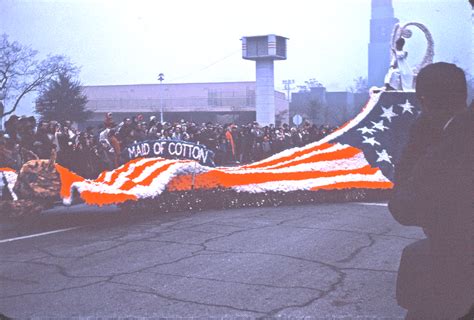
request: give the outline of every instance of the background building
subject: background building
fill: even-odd
[[[163,106],[164,121],[169,122],[178,121],[182,119],[192,121],[197,123],[208,122],[245,124],[256,120],[256,101],[255,96],[256,82],[223,82],[221,83],[198,83],[164,84],[120,85],[90,86],[84,86],[83,90],[88,99],[87,108],[93,112],[93,117],[89,120],[87,125],[97,125],[103,122],[106,113],[112,112],[115,121],[120,121],[126,117],[131,117],[140,113],[146,117],[154,115],[159,119],[160,111]],[[288,103],[283,92],[275,92],[275,105],[277,117],[277,122],[288,123]]]
[[[372,0],[371,5],[370,36],[370,42],[368,48],[368,87],[375,86],[379,87],[384,85],[384,78],[389,68],[390,62],[391,36],[394,25],[400,21],[394,17],[394,11],[392,3],[392,0]]]

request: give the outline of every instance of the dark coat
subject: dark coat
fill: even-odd
[[[444,119],[443,123],[430,122],[423,118],[416,122],[412,130],[409,142],[396,169],[394,190],[389,205],[389,209],[395,219],[403,225],[422,227],[428,238],[405,247],[402,257],[397,283],[397,299],[400,305],[410,310],[414,308],[426,316],[428,311],[433,318],[444,317],[462,316],[474,302],[474,142],[474,115],[472,110],[465,110],[448,121]]]
[[[468,221],[472,222],[474,215],[471,204],[474,196],[474,116],[472,110],[468,110],[455,116],[444,130],[439,133],[433,127],[431,132],[422,132],[419,123],[415,123],[414,132],[396,168],[395,185],[389,207],[392,214],[399,223],[409,226],[420,226],[433,238],[452,238],[454,233],[464,240],[464,236],[457,234],[464,231],[469,232],[465,229]],[[435,136],[435,138],[422,138],[426,134]],[[474,230],[470,229],[471,236]]]

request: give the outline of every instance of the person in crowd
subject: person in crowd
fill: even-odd
[[[125,118],[122,123],[118,130],[118,134],[117,135],[120,141],[121,141],[121,145],[125,147],[127,145],[131,144],[133,141],[133,131],[134,127],[133,122],[131,118]]]
[[[234,135],[232,133],[233,127],[234,126],[230,125],[226,127],[225,138],[226,138],[228,147],[230,152],[228,153],[229,157],[229,159],[228,157],[229,162],[235,163],[236,161],[236,147],[234,139]]]
[[[51,155],[51,152],[54,147],[51,137],[50,132],[50,127],[48,122],[44,121],[40,121],[35,137],[35,141],[33,144],[33,151],[37,154],[40,159],[49,159]]]
[[[182,131],[181,125],[177,124],[179,125],[176,125],[171,135],[172,139],[175,140],[183,140]]]
[[[112,113],[110,112],[105,115],[104,123],[104,127],[109,129],[115,127],[116,125],[114,121],[113,122]]]
[[[303,132],[297,130],[297,128],[293,127],[290,129],[291,135],[291,145],[297,147],[301,147],[303,144]]]
[[[108,151],[111,152],[113,150],[114,168],[118,167],[121,162],[120,160],[121,150],[121,143],[117,136],[116,132],[116,128],[112,129],[108,132],[108,140],[112,146],[112,150]]]
[[[16,170],[20,169],[21,165],[21,161],[19,149],[19,145],[14,142],[13,139],[9,138],[8,135],[3,132],[0,132],[0,167],[8,167],[12,168]]]
[[[261,160],[263,156],[262,143],[263,142],[264,130],[259,125],[256,121],[252,123],[251,133],[253,137],[252,154],[254,162],[255,161]]]
[[[20,117],[18,121],[18,126],[17,130],[21,147],[25,149],[32,150],[34,139],[36,124],[36,120],[34,117],[30,116],[31,117]]]
[[[191,137],[189,133],[187,132],[187,128],[184,124],[182,127],[181,125],[180,132],[181,136],[181,140],[186,141],[190,141]]]
[[[134,130],[134,140],[137,141],[143,141],[147,139],[147,126],[146,122],[142,122],[138,123],[136,128]]]
[[[263,155],[264,159],[265,157],[269,157],[271,155],[272,145],[270,140],[270,136],[269,135],[265,135],[263,138],[262,147]]]
[[[472,203],[474,192],[474,117],[472,109],[467,108],[467,86],[464,72],[454,64],[441,62],[425,66],[418,74],[416,84],[416,94],[422,108],[422,113],[412,127],[409,141],[395,170],[395,185],[388,209],[401,225],[422,227],[427,237],[408,246],[403,250],[397,281],[397,302],[408,311],[406,319],[474,319],[474,219]],[[470,312],[471,317],[465,316]]]
[[[5,130],[9,137],[12,141],[17,141],[19,140],[18,133],[18,127],[19,117],[15,115],[12,115],[5,123]]]
[[[149,121],[147,127],[147,131],[149,131],[152,127],[156,127],[156,126],[158,122],[156,118],[156,116],[150,116]]]
[[[103,162],[101,166],[106,170],[110,170],[114,168],[115,167],[114,156],[114,150],[111,143],[110,138],[110,132],[114,129],[107,128],[103,130],[102,130],[99,135],[99,145],[97,149],[98,149],[99,156],[102,160],[102,162]]]
[[[207,122],[204,126],[204,127],[201,131],[199,137],[199,142],[204,145],[208,148],[212,150],[216,150],[217,142],[217,137],[215,134],[215,129],[212,123],[211,122]]]
[[[247,125],[242,127],[240,131],[241,149],[241,162],[244,163],[249,163],[253,161],[252,152],[253,145],[255,142],[254,136],[251,132],[251,125]]]

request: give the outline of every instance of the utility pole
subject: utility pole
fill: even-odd
[[[160,82],[160,123],[163,124],[163,93],[162,82],[164,79],[164,75],[165,74],[161,73],[158,75],[158,79]]]
[[[290,101],[290,91],[293,89],[291,85],[296,81],[288,79],[290,80],[283,80],[282,83],[284,84],[284,88],[287,92],[287,101],[291,102]]]

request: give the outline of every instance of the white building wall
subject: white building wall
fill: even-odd
[[[256,121],[261,125],[275,124],[275,104],[274,81],[274,67],[273,60],[262,59],[256,61]]]
[[[83,90],[88,99],[86,108],[97,114],[103,114],[108,112],[119,113],[159,113],[161,101],[163,105],[164,114],[171,112],[212,112],[221,113],[256,112],[256,82],[224,82],[222,83],[203,83],[159,84],[126,85],[84,86]],[[267,97],[266,101],[273,101],[273,111],[269,111],[272,121],[267,123],[275,123],[275,111],[281,113],[288,109],[288,103],[283,92],[275,92],[271,84],[271,96]]]

